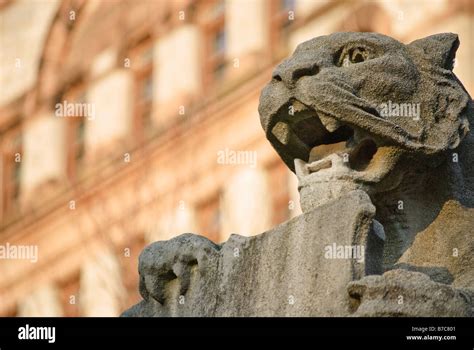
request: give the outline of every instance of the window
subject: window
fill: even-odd
[[[130,61],[134,76],[135,90],[134,130],[134,135],[137,143],[141,143],[152,134],[154,127],[152,112],[153,92],[153,46],[151,37],[147,36],[134,46],[130,53]]]
[[[76,182],[80,177],[81,172],[84,166],[85,146],[85,124],[87,119],[88,118],[82,115],[76,116],[69,116],[65,118],[67,123],[66,130],[67,154],[67,175],[71,182]],[[79,104],[86,104],[87,102],[83,86],[77,87],[69,93],[67,100]]]
[[[2,149],[2,195],[2,214],[8,215],[19,209],[20,186],[21,180],[22,143],[22,135],[19,127],[5,135],[5,140]]]
[[[212,1],[207,7],[203,7],[202,10],[206,15],[203,21],[204,30],[206,43],[205,62],[204,83],[207,88],[214,86],[216,82],[221,81],[225,76],[227,66],[226,61],[226,51],[227,41],[225,29],[225,1]]]
[[[221,55],[225,54],[226,42],[225,30],[223,28],[219,28],[219,30],[215,35],[213,39],[214,39],[214,43],[213,52],[214,55]]]
[[[68,136],[67,140],[69,141],[68,154],[67,170],[69,179],[74,182],[78,180],[80,172],[83,166],[85,151],[84,139],[85,133],[85,118],[71,118],[68,122],[68,128],[67,132]]]
[[[282,47],[286,47],[286,44],[291,27],[291,26],[295,19],[295,0],[270,0],[270,13],[272,14],[271,18],[270,29],[270,38],[271,48],[272,52],[278,56]]]

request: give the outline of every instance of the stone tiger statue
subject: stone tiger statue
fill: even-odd
[[[455,53],[460,43],[457,35],[448,33],[429,36],[406,45],[384,35],[373,33],[336,33],[312,39],[299,45],[292,56],[276,67],[270,81],[262,91],[259,108],[261,123],[267,138],[285,163],[298,176],[302,215],[261,235],[250,237],[234,235],[225,243],[218,245],[201,236],[186,233],[168,241],[152,243],[141,253],[139,265],[141,302],[125,312],[123,316],[168,316],[172,315],[221,316],[471,316],[474,303],[474,134],[469,128],[474,122],[473,100],[453,72]],[[365,256],[371,268],[358,276],[348,264],[324,260],[320,244],[328,234],[336,240],[349,238],[361,243],[361,235],[375,237],[373,247],[367,242]],[[301,294],[294,305],[287,305],[285,291],[295,287]],[[235,258],[235,246],[243,258]]]
[[[299,45],[293,55],[275,69],[271,81],[262,92],[259,109],[262,125],[269,141],[287,165],[298,176],[302,210],[309,211],[354,190],[367,192],[376,208],[375,219],[384,227],[385,241],[383,260],[384,271],[402,270],[382,276],[371,276],[350,284],[350,293],[363,304],[357,311],[363,315],[377,315],[420,314],[419,307],[390,305],[381,300],[389,285],[412,290],[409,294],[415,293],[412,274],[423,273],[419,279],[432,296],[431,281],[466,289],[464,296],[471,294],[474,286],[474,136],[469,126],[474,124],[473,100],[453,72],[455,55],[460,43],[457,35],[450,33],[439,34],[420,39],[406,45],[384,35],[373,33],[336,33],[310,40]],[[404,280],[410,281],[410,287],[404,288]]]

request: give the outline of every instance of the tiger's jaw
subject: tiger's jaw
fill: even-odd
[[[392,188],[400,182],[400,176],[395,172],[391,172],[397,163],[400,155],[400,150],[385,144],[383,139],[362,129],[316,111],[294,99],[291,104],[293,108],[288,117],[279,118],[271,130],[274,137],[284,145],[291,144],[306,149],[305,159],[294,157],[294,169],[299,181],[299,186],[301,205],[304,212],[309,211],[330,200],[335,199],[353,190],[362,190],[370,194],[376,192],[379,183],[383,181],[385,189]],[[387,176],[390,171],[390,178],[387,182]]]

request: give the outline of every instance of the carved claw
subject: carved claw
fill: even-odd
[[[139,258],[139,272],[140,276],[139,291],[143,298],[147,301],[151,297],[162,305],[166,302],[166,285],[171,281],[175,279],[179,279],[179,291],[180,295],[185,295],[190,286],[191,274],[195,267],[200,274],[204,274],[206,269],[209,256],[218,252],[219,246],[204,237],[187,233],[166,241],[161,241],[153,243],[144,249]]]

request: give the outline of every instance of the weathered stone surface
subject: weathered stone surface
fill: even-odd
[[[460,43],[456,34],[444,33],[417,40],[407,45],[385,36],[373,33],[336,33],[332,35],[315,38],[298,46],[294,54],[275,69],[272,80],[263,91],[259,108],[262,125],[270,142],[286,163],[298,175],[302,211],[312,210],[327,201],[339,198],[349,191],[357,189],[365,191],[370,197],[377,210],[375,218],[383,227],[386,237],[383,260],[384,270],[397,268],[422,272],[436,281],[474,290],[474,156],[474,135],[468,128],[474,122],[473,101],[452,71],[456,51]],[[442,311],[427,305],[423,314],[438,315]],[[419,280],[420,287],[425,284],[424,277]]]
[[[426,274],[398,269],[386,272],[383,276],[369,276],[349,284],[348,288],[354,310],[353,316],[394,316],[417,317],[453,317],[457,316],[466,317],[472,316],[471,306],[473,302],[474,295],[472,291],[456,289],[450,286],[432,281]]]
[[[130,316],[145,315],[270,316],[283,315],[428,316],[469,316],[473,306],[474,274],[474,134],[468,127],[474,123],[474,105],[472,99],[452,71],[455,54],[459,44],[457,35],[450,33],[439,34],[418,40],[406,45],[386,36],[374,33],[337,33],[313,39],[299,45],[294,54],[275,69],[272,80],[262,92],[259,109],[262,126],[269,141],[287,165],[298,176],[302,215],[261,235],[250,238],[233,236],[220,247],[201,237],[186,235],[147,247],[140,260],[141,290],[145,300],[125,313]],[[322,252],[331,243],[336,247],[349,245],[364,248],[364,263],[358,264],[351,259],[328,259]]]
[[[340,316],[349,314],[349,303],[346,288],[346,284],[368,274],[381,271],[380,260],[363,260],[364,255],[352,258],[328,258],[327,252],[335,243],[339,246],[364,246],[365,256],[381,256],[383,241],[372,230],[372,220],[375,210],[367,195],[361,191],[354,191],[345,196],[343,201],[329,202],[316,210],[297,217],[259,236],[249,237],[234,235],[220,247],[203,237],[185,234],[166,242],[156,242],[145,249],[140,256],[140,291],[145,300],[126,312],[126,316],[276,316]]]

